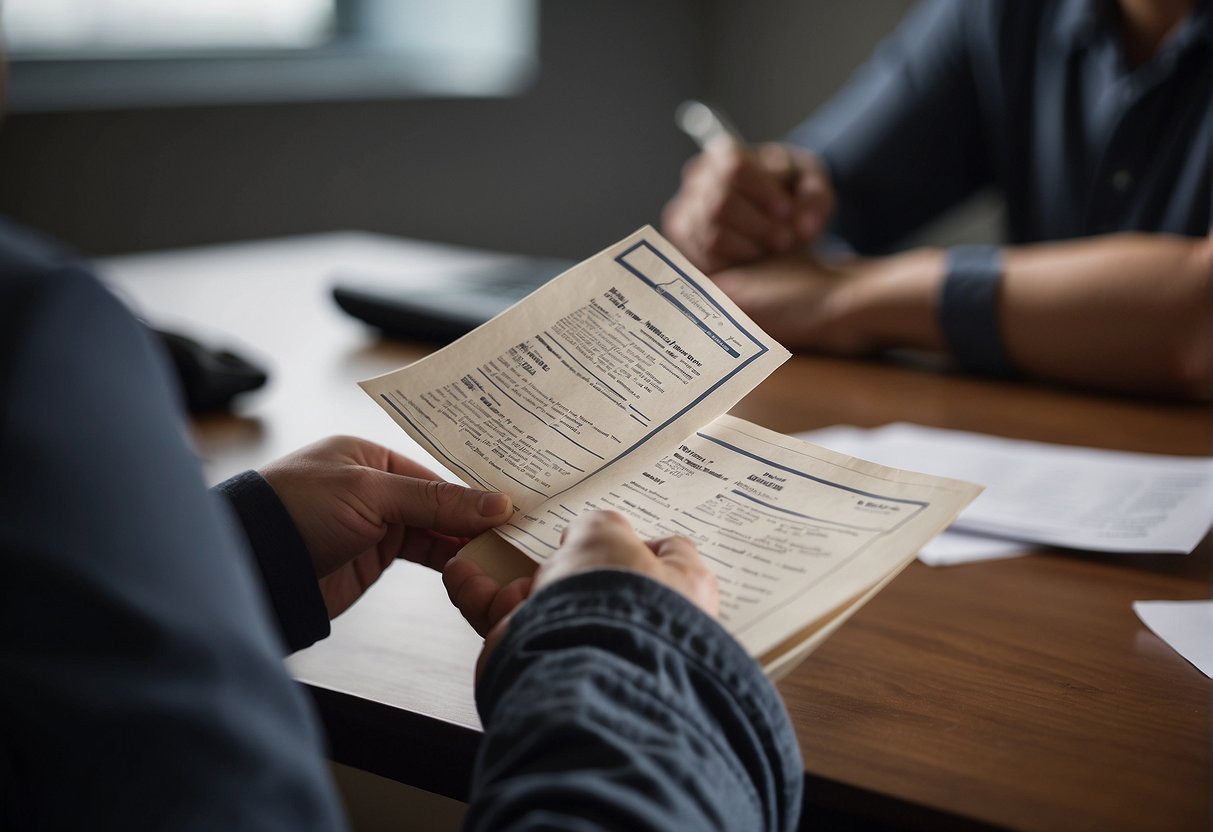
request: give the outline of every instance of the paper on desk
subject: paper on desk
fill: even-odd
[[[1011,558],[1028,554],[1032,548],[1031,544],[1020,541],[985,535],[968,533],[954,528],[949,528],[925,544],[919,552],[918,559],[930,566],[947,566],[973,562]]]
[[[655,232],[648,227],[556,278],[519,304],[448,347],[408,367],[360,384],[408,434],[468,482],[508,492],[518,509],[510,522],[476,539],[461,552],[500,580],[530,572],[558,548],[562,531],[578,514],[610,508],[625,515],[642,538],[653,539],[682,533],[695,541],[719,578],[722,622],[754,656],[786,668],[884,584],[981,489],[971,484],[873,465],[760,428],[723,413],[789,355]]]
[[[1160,638],[1207,676],[1213,678],[1213,600],[1205,601],[1137,601],[1133,603],[1133,609],[1143,623]]]
[[[930,566],[945,566],[1022,556],[1030,551],[1032,545],[1021,541],[961,531],[952,526],[927,542],[918,552],[918,560]],[[867,455],[868,447],[871,443],[872,431],[852,426],[835,426],[799,434],[799,438],[845,454],[862,458],[875,458]]]
[[[897,423],[871,430],[848,427],[833,428],[802,435],[810,441],[887,465],[924,471],[984,484],[988,489],[958,517],[953,529],[1033,543],[1108,552],[1191,552],[1213,525],[1213,460],[1207,457],[1183,457],[1119,452],[1018,440]]]

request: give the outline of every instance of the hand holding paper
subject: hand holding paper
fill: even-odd
[[[693,540],[720,582],[720,621],[764,664],[805,654],[806,638],[820,639],[901,568],[981,490],[974,485],[862,463],[723,414],[790,356],[657,233],[647,227],[565,273],[489,323],[421,362],[360,384],[405,431],[468,483],[509,493],[518,509],[510,522],[478,538],[462,552],[502,582],[532,571],[559,547],[562,532],[578,517],[607,508],[624,516],[644,540],[683,535]]]

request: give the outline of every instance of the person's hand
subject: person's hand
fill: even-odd
[[[865,355],[885,348],[904,347],[937,350],[943,346],[938,328],[936,306],[944,271],[943,253],[923,248],[884,258],[856,258],[828,265],[806,255],[772,258],[718,272],[712,280],[767,333],[789,349],[848,356]]]
[[[814,154],[789,144],[767,143],[750,150],[730,141],[714,142],[684,166],[680,189],[665,207],[662,217],[663,233],[699,268],[710,274],[721,269],[805,248],[823,232],[834,210],[835,196],[827,171]]]
[[[534,578],[534,590],[538,590],[576,574],[603,568],[628,570],[641,573],[684,595],[697,606],[713,617],[719,613],[719,596],[717,580],[691,540],[682,535],[647,541],[642,540],[623,516],[613,511],[595,511],[580,517],[565,529],[560,549],[540,567]]]
[[[506,494],[477,491],[444,481],[420,464],[376,444],[350,437],[330,437],[284,457],[259,471],[284,503],[309,552],[331,619],[349,607],[396,558],[402,558],[439,570],[472,537],[507,520],[512,515],[512,503]]]
[[[719,613],[719,593],[716,578],[692,542],[680,536],[645,542],[638,536],[624,517],[612,511],[596,511],[580,517],[565,530],[561,547],[539,569],[533,579],[520,579],[504,587],[487,577],[475,563],[458,558],[449,561],[444,572],[444,581],[452,599],[461,610],[484,610],[484,617],[472,622],[479,632],[488,634],[477,668],[477,675],[508,626],[509,616],[529,593],[579,573],[600,569],[619,569],[639,572],[679,592],[714,618]]]

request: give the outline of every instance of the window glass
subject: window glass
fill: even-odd
[[[538,0],[0,0],[11,58],[8,109],[13,112],[429,96],[501,96],[519,93],[538,72]]]
[[[16,55],[102,53],[110,52],[129,53],[201,50],[303,48],[324,44],[333,34],[337,0],[5,0],[4,21],[9,49]]]

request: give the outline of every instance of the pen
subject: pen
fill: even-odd
[[[726,139],[739,149],[749,150],[749,145],[729,118],[717,108],[695,99],[689,99],[682,102],[675,110],[675,121],[679,128],[697,143],[701,150],[707,150],[709,145],[719,139]],[[795,185],[796,166],[790,153],[784,148],[784,171],[774,174],[776,178],[785,188],[790,189]]]
[[[680,129],[696,142],[705,151],[709,144],[718,139],[724,138],[743,148],[748,144],[733,124],[723,113],[709,105],[697,100],[690,99],[681,103],[676,109],[675,120]]]

